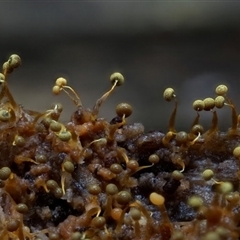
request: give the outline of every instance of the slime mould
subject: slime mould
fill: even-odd
[[[240,202],[239,183],[240,173],[239,169],[240,151],[240,118],[233,103],[227,96],[228,88],[224,85],[216,86],[216,96],[194,101],[193,108],[197,113],[189,132],[175,130],[175,120],[177,112],[177,96],[173,88],[167,88],[163,94],[164,100],[175,102],[166,134],[159,131],[145,132],[142,123],[128,123],[128,119],[133,110],[129,103],[120,103],[116,108],[116,116],[110,121],[98,116],[101,105],[116,88],[124,83],[124,76],[117,72],[110,75],[111,88],[96,103],[92,109],[85,109],[76,91],[68,84],[66,78],[59,77],[51,91],[56,95],[64,92],[77,107],[67,124],[61,123],[59,119],[63,108],[60,102],[42,113],[25,109],[15,101],[8,87],[7,78],[12,71],[21,65],[21,58],[14,53],[3,65],[3,70],[0,74],[1,89],[0,98],[0,239],[35,240],[148,240],[238,240],[240,233]],[[228,131],[222,132],[218,128],[217,108],[230,108],[232,123]],[[200,123],[200,111],[208,111],[212,116],[211,127],[205,131]]]

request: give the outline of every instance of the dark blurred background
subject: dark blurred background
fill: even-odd
[[[109,77],[112,72],[119,71],[125,76],[126,81],[124,85],[116,90],[102,106],[100,114],[110,120],[115,114],[115,106],[121,102],[128,102],[133,106],[134,112],[128,122],[142,122],[147,130],[156,129],[166,131],[169,118],[174,106],[173,102],[168,103],[163,100],[162,93],[166,87],[173,87],[178,97],[179,105],[176,125],[178,130],[188,130],[196,114],[192,108],[192,103],[195,99],[215,96],[214,90],[217,85],[223,83],[229,86],[229,96],[236,104],[239,111],[240,107],[240,3],[236,1],[210,1],[147,1],[32,1],[0,1],[0,42],[1,50],[0,59],[2,63],[7,60],[10,54],[17,53],[22,57],[22,66],[9,76],[9,85],[17,101],[27,108],[42,111],[49,109],[53,102],[61,102],[65,106],[62,121],[67,121],[75,107],[65,94],[58,96],[53,96],[51,90],[57,77],[64,76],[69,80],[69,84],[78,92],[85,107],[92,107],[97,99],[110,87]],[[225,129],[229,126],[231,119],[231,111],[228,107],[219,111],[220,128]],[[210,126],[211,112],[201,113],[201,121],[206,127]]]

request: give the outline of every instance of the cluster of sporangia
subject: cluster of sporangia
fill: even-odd
[[[175,106],[169,122],[169,128],[166,134],[159,131],[145,132],[142,123],[127,124],[125,119],[132,114],[132,107],[126,103],[120,103],[116,108],[116,116],[110,121],[97,117],[101,105],[117,86],[124,84],[124,77],[119,73],[115,73],[110,76],[112,87],[98,100],[92,109],[84,108],[77,93],[69,86],[65,78],[58,78],[52,90],[55,95],[65,92],[76,105],[76,110],[67,124],[60,123],[59,118],[63,109],[61,104],[56,104],[44,113],[26,110],[15,102],[7,86],[7,76],[22,63],[20,57],[14,54],[3,65],[3,71],[0,75],[1,86],[0,103],[0,239],[37,240],[85,240],[89,239],[100,240],[128,240],[137,239],[146,240],[230,240],[239,239],[240,231],[239,225],[240,221],[239,164],[240,155],[239,118],[235,107],[227,96],[228,88],[224,85],[219,85],[216,89],[217,97],[194,101],[193,107],[197,114],[189,132],[175,130],[174,126],[177,109],[176,96],[172,88],[165,89],[163,96],[168,101],[175,100]],[[216,108],[229,107],[232,113],[232,125],[227,132],[218,131],[218,120]],[[209,111],[212,116],[212,125],[206,132],[199,122],[201,110]]]

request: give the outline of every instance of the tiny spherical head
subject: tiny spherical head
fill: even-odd
[[[117,199],[116,197],[117,202],[121,205],[125,205],[129,203],[131,201],[132,197],[130,193],[131,192],[126,191],[122,191],[117,194]]]
[[[113,86],[117,80],[117,84],[115,85],[119,86],[123,84],[125,80],[124,79],[123,75],[121,73],[117,72],[113,73],[110,77],[110,80],[112,84]]]
[[[122,172],[123,170],[122,166],[121,165],[117,163],[113,163],[110,167],[110,171],[116,174],[118,174]]]
[[[164,204],[165,200],[165,198],[161,195],[155,192],[152,192],[149,197],[150,200],[152,204],[157,205],[155,206],[160,206]]]
[[[111,183],[109,183],[106,187],[106,193],[112,195],[114,195],[118,193],[118,189],[116,185]]]
[[[3,71],[3,72],[8,74],[12,72],[14,70],[12,69],[14,68],[10,67],[9,62],[5,62],[2,67]]]
[[[130,104],[126,103],[122,103],[118,104],[116,108],[116,112],[119,117],[123,117],[124,114],[126,116],[124,117],[129,117],[132,113],[132,108]]]
[[[47,188],[51,190],[55,190],[58,186],[58,184],[55,180],[49,179],[46,183]]]
[[[158,155],[156,154],[151,154],[148,159],[149,162],[153,164],[157,164],[159,161],[160,160]]]
[[[138,209],[134,207],[133,206],[130,210],[130,215],[134,221],[136,221],[140,220],[141,216],[141,211]]]
[[[52,121],[52,118],[50,117],[44,117],[42,120],[43,125],[47,128],[49,128],[50,125]]]
[[[232,193],[227,194],[225,197],[228,202],[236,203],[239,202],[240,198],[239,192],[233,192],[235,193],[230,192]]]
[[[63,163],[63,167],[65,171],[69,173],[73,173],[74,171],[74,164],[70,161],[66,161]]]
[[[137,171],[139,167],[139,165],[138,161],[134,160],[128,160],[130,161],[126,163],[128,164],[126,164],[128,169],[132,170],[133,171]]]
[[[114,220],[119,221],[122,214],[122,209],[120,208],[113,208],[111,211],[111,216]]]
[[[197,196],[193,196],[189,198],[188,201],[188,205],[191,207],[195,208],[199,208],[203,205],[203,201],[201,197]]]
[[[28,206],[27,205],[23,203],[19,203],[16,207],[16,210],[20,213],[24,214],[28,212]]]
[[[49,233],[48,234],[49,240],[59,240],[60,237],[58,233],[56,232],[51,232]]]
[[[194,110],[198,111],[202,111],[205,107],[205,102],[204,104],[203,100],[196,100],[193,102],[193,106]]]
[[[215,99],[215,106],[218,108],[222,108],[224,106],[225,98],[222,96],[217,96]]]
[[[203,101],[205,105],[204,110],[208,111],[214,108],[215,106],[215,100],[213,98],[207,97],[209,98],[205,98]]]
[[[19,220],[15,219],[11,219],[8,221],[6,226],[8,231],[11,232],[15,231],[19,228],[20,222]]]
[[[56,95],[58,95],[60,93],[61,89],[58,85],[56,85],[52,88],[52,92]]]
[[[183,173],[177,170],[174,170],[172,173],[172,178],[179,181],[183,179],[184,177]]]
[[[59,77],[61,78],[57,78],[55,82],[56,86],[62,87],[67,85],[67,80],[65,78]]]
[[[67,131],[61,131],[58,135],[59,139],[63,141],[67,141],[66,142],[70,140],[72,137],[72,136],[71,132]]]
[[[24,138],[22,136],[16,135],[14,139],[14,141],[15,145],[19,147],[23,147],[24,146],[26,142]]]
[[[82,234],[79,232],[73,232],[71,236],[71,240],[81,240],[82,238]]]
[[[214,173],[211,169],[207,169],[205,170],[204,170],[202,174],[202,178],[206,181],[210,180],[210,178],[211,180],[214,175]]]
[[[218,186],[218,188],[217,188],[219,192],[223,194],[227,194],[233,191],[233,184],[230,182],[221,182]]]
[[[61,188],[59,187],[58,187],[54,189],[53,192],[55,197],[57,198],[61,198],[63,196],[63,192]]]
[[[188,139],[188,134],[186,132],[182,131],[181,131],[177,133],[176,132],[175,140],[180,144],[182,144],[187,143]]]
[[[106,223],[106,219],[105,218],[101,216],[96,216],[98,217],[93,218],[91,222],[91,225],[94,227],[99,228],[103,228],[104,227]]]
[[[3,109],[1,110],[0,111],[0,121],[5,122],[9,121],[11,118],[12,117],[10,111]]]
[[[198,124],[197,124],[193,126],[191,130],[192,133],[196,135],[198,135],[200,133],[201,135],[204,131],[204,129],[202,125]]]
[[[8,167],[2,167],[0,170],[0,179],[2,180],[6,180],[10,177],[11,171],[12,170]]]
[[[238,158],[239,160],[240,158],[240,146],[236,146],[238,147],[234,148],[233,153],[234,157]]]
[[[166,101],[170,101],[175,97],[176,97],[175,93],[173,88],[166,88],[163,94],[163,96]]]
[[[50,126],[49,127],[52,131],[57,132],[59,132],[61,130],[62,126],[60,123],[54,120],[52,120]]]
[[[60,103],[56,103],[54,104],[53,104],[51,108],[55,110],[56,112],[61,113],[63,110],[63,105]]]
[[[215,90],[215,91],[218,96],[222,96],[226,94],[228,90],[228,87],[226,85],[220,84],[222,85],[217,86]]]
[[[39,163],[43,163],[43,164],[47,162],[47,158],[46,155],[41,154],[37,154],[35,157],[35,160]]]
[[[101,192],[101,187],[97,184],[92,184],[88,186],[88,191],[90,194],[97,195]]]
[[[19,67],[21,64],[21,60],[20,56],[16,54],[12,54],[9,58],[8,63],[9,61],[9,66],[14,69],[15,68]]]

